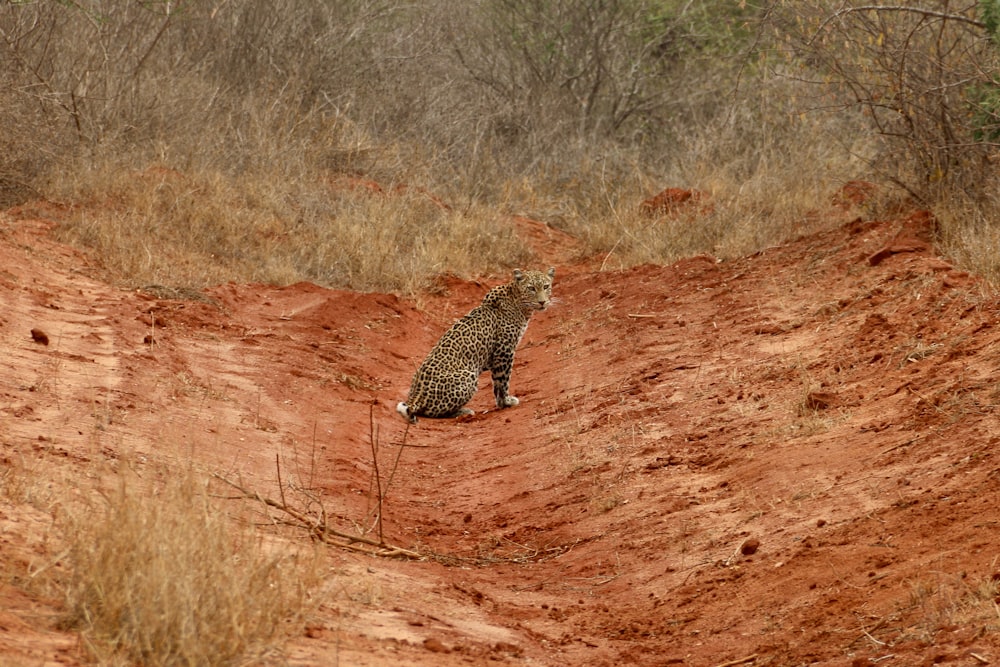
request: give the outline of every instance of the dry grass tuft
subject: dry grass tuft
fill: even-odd
[[[994,194],[984,199],[980,198],[972,200],[958,193],[941,200],[933,208],[940,230],[939,246],[942,251],[959,265],[983,277],[994,286],[1000,286],[1000,227],[995,223],[1000,217],[1000,197]]]
[[[917,630],[923,640],[932,641],[937,633],[943,628],[963,627],[976,629],[983,634],[1000,632],[1000,608],[996,601],[1000,595],[1000,581],[995,577],[984,577],[967,580],[964,576],[950,576],[940,575],[932,579],[926,578],[913,582],[910,587],[909,604],[916,614]]]
[[[386,192],[379,185],[319,177],[307,182],[284,182],[262,175],[226,176],[215,171],[183,174],[164,168],[149,168],[138,174],[114,169],[76,182],[61,196],[77,203],[61,227],[62,238],[94,250],[110,280],[133,287],[155,284],[201,287],[231,280],[280,284],[308,281],[343,288],[412,292],[426,286],[435,274],[450,270],[461,275],[478,275],[528,260],[529,253],[501,215],[477,205],[458,211],[415,187]]]
[[[96,510],[72,514],[67,523],[72,575],[68,588],[69,625],[80,630],[96,660],[104,664],[121,660],[144,665],[216,665],[239,664],[249,656],[265,654],[291,629],[309,604],[309,589],[315,582],[308,555],[281,553],[263,543],[249,528],[238,526],[211,504],[205,484],[190,474],[171,479],[160,488],[146,494],[124,480],[104,498],[104,505]]]

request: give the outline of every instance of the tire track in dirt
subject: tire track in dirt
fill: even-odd
[[[0,339],[4,352],[6,370],[2,375],[0,414],[0,429],[11,440],[85,457],[93,442],[87,442],[94,431],[108,427],[131,400],[122,390],[126,359],[141,345],[122,345],[122,329],[135,331],[136,327],[116,319],[116,305],[122,298],[121,294],[78,273],[67,272],[60,266],[68,262],[83,264],[80,255],[47,240],[48,225],[38,224],[21,228],[8,236],[11,248],[0,277],[0,287],[4,295],[4,309]],[[82,450],[77,443],[87,443]]]

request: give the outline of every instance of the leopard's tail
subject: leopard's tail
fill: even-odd
[[[416,415],[411,413],[408,406],[403,402],[399,402],[396,407],[397,411],[406,419],[411,423],[417,423],[417,419]]]

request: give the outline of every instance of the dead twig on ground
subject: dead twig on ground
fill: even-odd
[[[282,511],[295,521],[294,525],[307,529],[312,536],[327,544],[382,557],[400,557],[414,559],[425,559],[426,555],[398,546],[343,532],[328,526],[323,518],[310,517],[283,502],[272,499],[250,490],[235,482],[215,472],[213,476],[241,493],[246,498],[260,502],[268,506]]]
[[[369,417],[370,427],[370,443],[372,454],[373,476],[376,487],[377,496],[376,515],[376,519],[379,539],[379,543],[383,543],[383,515],[382,508],[384,496],[381,484],[378,462],[378,443],[377,430],[374,424],[374,417],[373,415],[374,405],[370,405]],[[369,495],[371,491],[371,483],[369,489]]]
[[[752,654],[752,655],[722,663],[715,667],[734,667],[738,665],[747,664],[747,663],[756,662],[758,654]]]
[[[370,429],[370,440],[372,456],[372,476],[369,486],[369,506],[363,525],[367,523],[373,512],[375,513],[375,524],[373,528],[377,527],[380,543],[383,539],[383,503],[395,476],[403,449],[407,446],[406,439],[409,428],[409,422],[406,426],[388,477],[383,488],[378,459],[379,441],[378,430],[374,422],[374,402],[370,407],[369,421]],[[374,510],[370,508],[370,502],[373,484],[376,492],[376,502]],[[370,528],[364,532],[370,532]]]

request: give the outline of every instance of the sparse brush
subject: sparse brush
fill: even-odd
[[[610,2],[583,12],[578,3],[494,0],[456,8],[453,3],[251,1],[210,6],[89,0],[83,3],[9,3],[0,6],[1,55],[12,65],[0,77],[0,109],[19,122],[0,131],[0,204],[47,197],[67,205],[64,238],[91,249],[119,284],[195,287],[233,280],[285,284],[304,279],[335,287],[413,292],[429,284],[436,273],[497,274],[529,258],[502,216],[510,213],[533,217],[582,239],[582,253],[605,257],[604,268],[667,262],[699,252],[735,258],[823,225],[832,194],[848,179],[866,178],[887,164],[929,167],[921,198],[937,207],[953,189],[970,193],[968,201],[946,210],[949,252],[996,281],[991,237],[988,167],[993,143],[981,140],[948,146],[946,159],[909,160],[907,150],[941,143],[921,140],[935,123],[925,118],[914,137],[894,143],[876,121],[899,116],[897,105],[863,99],[859,114],[839,40],[813,39],[829,7],[814,1],[805,24],[789,12],[720,0],[698,3]],[[706,192],[711,205],[669,216],[641,216],[638,203],[667,186]],[[993,62],[997,49],[976,41],[978,50],[925,54],[919,62],[955,63],[957,73]],[[866,24],[835,24],[872,59],[885,49]],[[966,123],[968,90],[955,83],[939,98],[951,117]],[[979,99],[978,131],[992,131],[995,85],[989,82]],[[959,19],[948,24],[962,40],[981,29]],[[912,175],[889,170],[886,180],[915,189]],[[886,20],[920,21],[920,11],[889,11]],[[868,15],[858,9],[843,15],[857,21]],[[926,39],[908,48],[929,48]]]
[[[847,147],[839,137],[858,134],[850,119],[825,115],[799,115],[794,103],[798,85],[784,81],[755,82],[756,89],[726,96],[725,103],[687,127],[675,127],[677,141],[669,152],[657,160],[658,178],[652,179],[653,170],[622,166],[615,170],[603,163],[577,178],[584,183],[602,183],[602,196],[589,198],[593,203],[570,229],[587,241],[590,251],[609,256],[608,267],[614,268],[646,262],[661,263],[704,252],[724,258],[735,258],[818,228],[826,220],[838,221],[827,215],[834,191],[862,166],[852,152],[864,149],[862,141]],[[639,203],[666,185],[693,191],[696,197],[666,211],[643,211]]]
[[[310,567],[297,556],[269,550],[251,530],[238,527],[211,504],[204,484],[191,474],[183,474],[150,494],[123,480],[106,496],[103,508],[71,515],[67,527],[72,575],[68,591],[69,625],[81,631],[94,655],[102,663],[117,656],[142,665],[235,665],[247,656],[268,650],[290,629],[306,608],[309,588],[313,583]]]
[[[1000,217],[1000,197],[993,193],[983,198],[970,198],[960,193],[954,193],[938,201],[933,209],[939,224],[939,246],[943,254],[951,258],[959,265],[981,276],[995,286],[1000,285],[1000,227],[995,223]]]
[[[978,578],[968,580],[964,577],[939,575],[936,579],[921,579],[911,584],[909,595],[909,606],[918,615],[914,620],[926,640],[934,637],[941,628],[957,626],[975,628],[984,633],[1000,633],[1000,611],[996,602],[1000,589],[1000,582],[995,578]]]
[[[159,167],[135,173],[113,168],[101,178],[79,183],[64,196],[83,203],[68,215],[60,232],[64,239],[92,248],[112,281],[135,287],[159,284],[201,287],[230,280],[279,284],[310,281],[335,287],[412,292],[424,286],[435,274],[450,271],[463,275],[477,275],[528,261],[529,255],[509,224],[497,213],[475,205],[461,212],[416,187],[387,192],[373,183],[318,174],[313,182],[278,183],[264,174],[228,178],[216,172],[185,175]]]
[[[774,194],[791,192],[785,173],[802,183],[797,155],[811,163],[827,143],[785,132],[791,116],[781,94],[758,90],[758,81],[736,87],[740,53],[753,37],[746,21],[757,11],[722,2],[666,8],[657,2],[614,2],[587,13],[574,3],[545,4],[490,2],[457,10],[449,3],[403,5],[375,2],[318,5],[301,0],[175,9],[158,3],[127,8],[107,0],[76,4],[27,4],[0,8],[0,26],[10,38],[0,49],[13,63],[0,107],[38,106],[29,131],[20,126],[16,135],[45,138],[49,153],[42,166],[24,175],[36,190],[69,206],[63,237],[91,249],[118,283],[199,286],[231,280],[282,283],[309,280],[336,287],[413,291],[441,272],[493,274],[530,259],[502,216],[512,213],[531,216],[582,238],[587,254],[615,252],[611,266],[667,261],[692,252],[736,254],[781,236],[790,219]],[[638,202],[668,185],[706,189],[715,199],[713,215],[661,225],[634,216]],[[45,42],[67,46],[46,51],[41,42],[18,38],[45,24]],[[564,53],[553,60],[547,40],[555,39]],[[46,62],[42,83],[29,63]],[[760,191],[747,183],[766,181],[774,185]],[[17,143],[19,156],[38,153]],[[452,206],[443,209],[425,191]],[[778,155],[794,158],[788,169]]]

